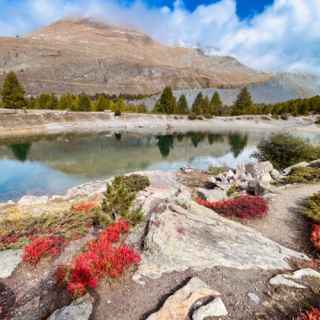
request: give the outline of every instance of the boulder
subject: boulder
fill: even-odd
[[[265,175],[269,175],[272,170],[274,169],[272,164],[268,161],[266,161],[262,162],[250,163],[245,166],[246,172],[246,174],[250,174],[255,178],[261,177],[262,179]]]
[[[315,160],[309,163],[308,166],[309,167],[316,168],[320,168],[320,159],[316,159],[318,160]]]
[[[292,169],[300,167],[306,167],[310,164],[307,162],[300,162],[300,163],[293,165],[284,169],[283,172],[284,175],[289,175],[291,173]]]
[[[70,305],[55,311],[48,319],[49,320],[88,320],[90,317],[92,313],[93,309],[93,298],[88,294],[80,298],[75,301]]]
[[[205,200],[210,201],[219,201],[224,199],[228,197],[227,196],[225,190],[218,189],[210,190],[199,188],[197,192],[199,197]]]
[[[274,286],[284,286],[301,289],[306,289],[308,286],[308,284],[304,282],[304,278],[315,278],[320,279],[320,273],[312,269],[308,268],[304,269],[301,269],[296,271],[292,273],[287,273],[279,275],[276,276],[270,279],[269,283]]]
[[[199,205],[191,200],[190,194],[183,192],[170,199],[166,199],[166,207],[161,213],[152,213],[153,223],[149,225],[148,231],[144,239],[144,249],[141,263],[134,277],[136,281],[144,277],[158,279],[165,273],[185,271],[189,269],[200,271],[217,266],[233,268],[244,270],[253,269],[274,270],[291,269],[288,260],[294,258],[305,260],[310,260],[307,256],[301,253],[288,249],[269,239],[253,229],[219,215],[212,210]]]
[[[10,277],[15,270],[17,266],[21,263],[22,259],[22,250],[7,250],[5,251],[1,251],[0,254],[0,279],[2,279]]]
[[[195,277],[190,280],[184,287],[177,291],[166,300],[164,304],[159,311],[152,314],[146,320],[180,320],[187,319],[188,316],[193,307],[199,303],[201,306],[201,301],[209,298],[216,297],[220,295],[220,293],[209,288],[207,284],[200,279]]]
[[[195,311],[192,317],[192,320],[204,320],[208,318],[215,317],[220,317],[227,316],[228,312],[225,306],[221,297],[217,297],[211,302],[203,306],[202,306]]]
[[[270,172],[271,179],[272,178],[274,180],[279,180],[281,178],[281,174],[278,170],[274,169]]]

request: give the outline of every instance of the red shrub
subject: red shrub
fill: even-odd
[[[129,225],[125,220],[121,220],[106,228],[100,235],[98,239],[89,243],[86,251],[77,256],[74,260],[71,266],[67,269],[63,266],[58,268],[56,275],[58,281],[60,284],[63,277],[67,284],[67,288],[71,295],[76,296],[82,296],[88,289],[97,287],[98,281],[105,277],[117,278],[122,275],[126,268],[140,263],[140,256],[132,249],[127,246],[122,244],[121,236],[127,234],[129,230]]]
[[[92,210],[97,207],[97,202],[95,201],[84,201],[86,202],[81,202],[73,205],[72,208],[73,211],[78,212],[84,212],[86,213],[91,211]]]
[[[307,312],[305,312],[298,316],[297,320],[320,320],[320,309],[318,308],[314,308]]]
[[[265,217],[268,211],[268,207],[267,203],[263,197],[257,196],[240,196],[240,197],[232,199],[221,201],[210,202],[202,199],[197,199],[198,203],[211,209],[222,215],[230,217],[231,216],[237,217],[242,219],[249,218],[260,218]]]
[[[60,237],[40,237],[32,240],[32,241],[29,245],[25,246],[24,250],[23,261],[33,265],[35,265],[39,262],[42,257],[47,256],[56,256],[60,254],[64,243],[64,239]]]
[[[312,227],[311,238],[310,237],[312,244],[313,242],[314,247],[318,250],[320,250],[320,225],[316,224],[315,223]]]

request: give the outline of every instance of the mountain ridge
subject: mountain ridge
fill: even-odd
[[[24,85],[28,94],[38,94],[42,92],[54,92],[58,94],[68,91],[75,93],[85,92],[89,94],[103,93],[116,94],[124,93],[129,94],[153,94],[162,90],[165,86],[169,85],[176,89],[183,89],[213,87],[236,87],[265,81],[271,78],[267,73],[258,72],[243,65],[233,57],[207,56],[195,49],[178,47],[171,47],[161,44],[142,32],[127,28],[105,24],[97,20],[80,18],[68,18],[56,22],[48,26],[19,38],[0,38],[0,84],[7,72],[12,70],[16,72]]]

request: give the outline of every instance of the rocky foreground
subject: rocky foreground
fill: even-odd
[[[31,266],[22,261],[22,249],[5,250],[0,252],[0,313],[3,319],[29,320],[48,319],[52,320],[73,319],[169,320],[236,319],[290,319],[306,305],[315,304],[320,287],[320,273],[316,270],[309,245],[304,235],[308,224],[297,212],[300,200],[320,190],[320,184],[277,187],[272,183],[282,179],[282,175],[267,162],[239,167],[236,171],[229,171],[213,176],[187,169],[176,174],[159,172],[141,173],[148,176],[151,183],[149,187],[138,194],[135,205],[141,207],[145,220],[130,232],[127,243],[141,254],[140,265],[118,279],[101,282],[96,289],[73,301],[67,291],[57,285],[53,273],[59,265],[70,262],[86,243],[98,236],[91,228],[83,237],[70,242],[59,257],[45,259],[35,266]],[[0,223],[9,218],[17,221],[27,215],[35,217],[45,214],[49,216],[69,210],[77,204],[86,201],[99,203],[106,188],[106,181],[100,181],[69,190],[65,196],[43,197],[25,197],[16,203],[10,202],[1,205]],[[227,192],[235,182],[252,194],[263,194],[270,208],[268,216],[262,219],[246,221],[235,218],[225,218],[195,201],[195,195],[216,200],[227,198]]]

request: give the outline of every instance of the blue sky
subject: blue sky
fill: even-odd
[[[262,12],[265,7],[272,4],[274,0],[237,0],[237,13],[241,19],[245,19],[252,16]],[[199,5],[208,5],[219,1],[217,0],[185,0],[184,3],[186,8],[191,11],[195,10]],[[155,6],[159,7],[163,6],[167,6],[172,8],[174,1],[170,0],[146,0],[147,4],[151,6]],[[123,4],[127,5],[132,3],[134,0],[118,0]]]
[[[207,54],[228,55],[235,57],[241,62],[255,69],[269,71],[312,72],[320,75],[320,0],[0,0],[0,36],[7,36],[24,35],[64,17],[76,16],[95,17],[107,23],[126,26],[143,31],[161,43],[174,46],[197,47],[203,49]]]

